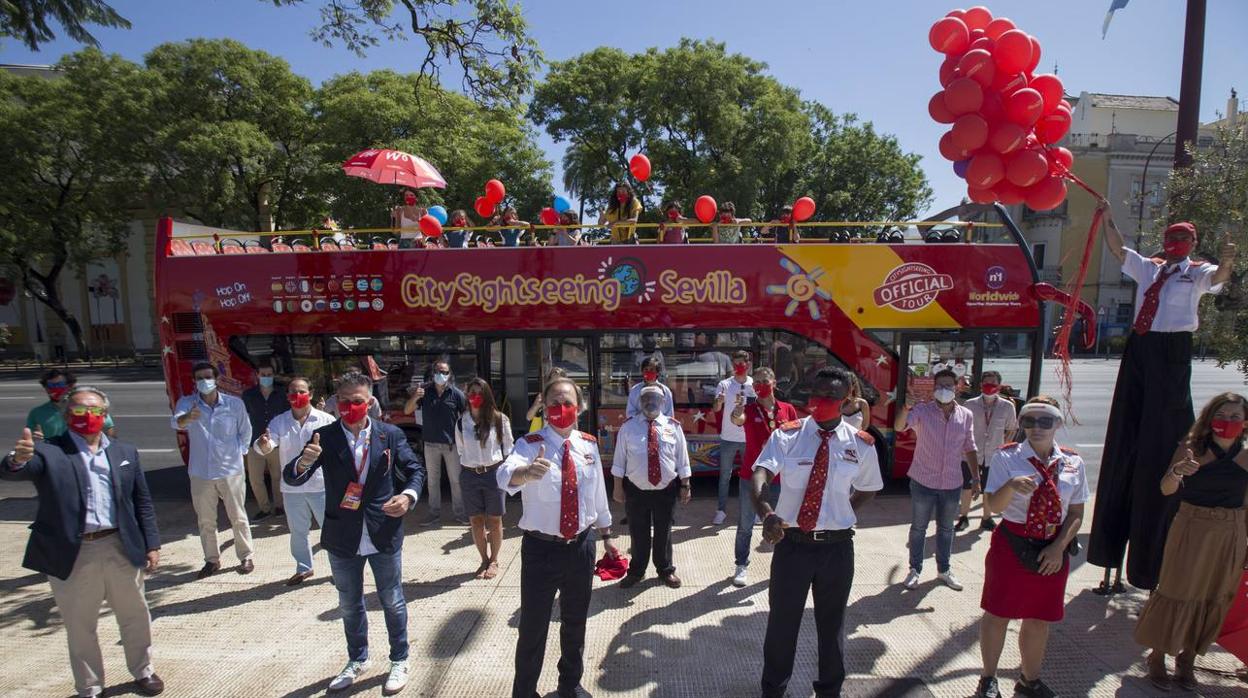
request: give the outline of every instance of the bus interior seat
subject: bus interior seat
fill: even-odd
[[[273,252],[292,252],[292,247],[284,242],[274,240],[271,248]]]
[[[212,243],[205,240],[192,240],[191,246],[195,254],[200,256],[217,254],[216,249]]]
[[[241,242],[235,239],[228,239],[221,241],[221,250],[223,254],[245,254],[246,252]]]
[[[170,240],[170,248],[171,256],[194,256],[196,253],[188,241],[174,238]]]
[[[319,241],[319,248],[323,251],[337,251],[340,249],[336,241],[329,239],[323,239]]]
[[[244,250],[249,254],[264,254],[270,251],[262,245],[258,240],[248,240],[243,242]]]
[[[290,246],[293,251],[300,252],[312,251],[307,242],[301,239],[295,239],[290,242]]]

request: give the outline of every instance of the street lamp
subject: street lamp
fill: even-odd
[[[1171,138],[1177,135],[1177,130],[1156,142],[1146,158],[1140,187],[1139,202],[1137,217],[1137,233],[1136,246],[1137,250],[1140,248],[1142,240],[1142,227],[1144,203],[1147,192],[1147,175],[1150,163],[1159,146]]]

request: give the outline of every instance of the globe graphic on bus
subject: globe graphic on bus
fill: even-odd
[[[622,262],[610,271],[610,276],[620,282],[622,295],[626,297],[630,297],[638,293],[642,283],[638,269],[633,265],[626,262]]]

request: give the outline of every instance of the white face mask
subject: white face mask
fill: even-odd
[[[946,404],[954,400],[955,394],[953,389],[947,388],[938,388],[933,392],[934,399],[941,404]]]
[[[198,392],[202,395],[207,395],[216,390],[216,383],[215,379],[209,378],[196,379],[196,387]]]
[[[446,384],[449,379],[449,374],[439,372],[435,372],[433,375],[434,382],[440,386]]]

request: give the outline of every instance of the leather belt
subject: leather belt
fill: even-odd
[[[556,536],[536,531],[525,530],[524,535],[540,541],[564,545],[569,545],[583,541],[591,529],[587,528],[575,537],[570,539],[566,539],[560,536]]]
[[[462,466],[466,469],[476,474],[480,475],[497,469],[504,461],[499,461],[495,463],[487,466]]]
[[[833,543],[844,542],[852,539],[854,533],[852,529],[825,530],[819,530],[804,532],[797,528],[786,528],[784,532],[785,537],[801,543]]]
[[[118,533],[118,529],[114,528],[91,532],[84,532],[82,538],[85,541],[93,541]]]

